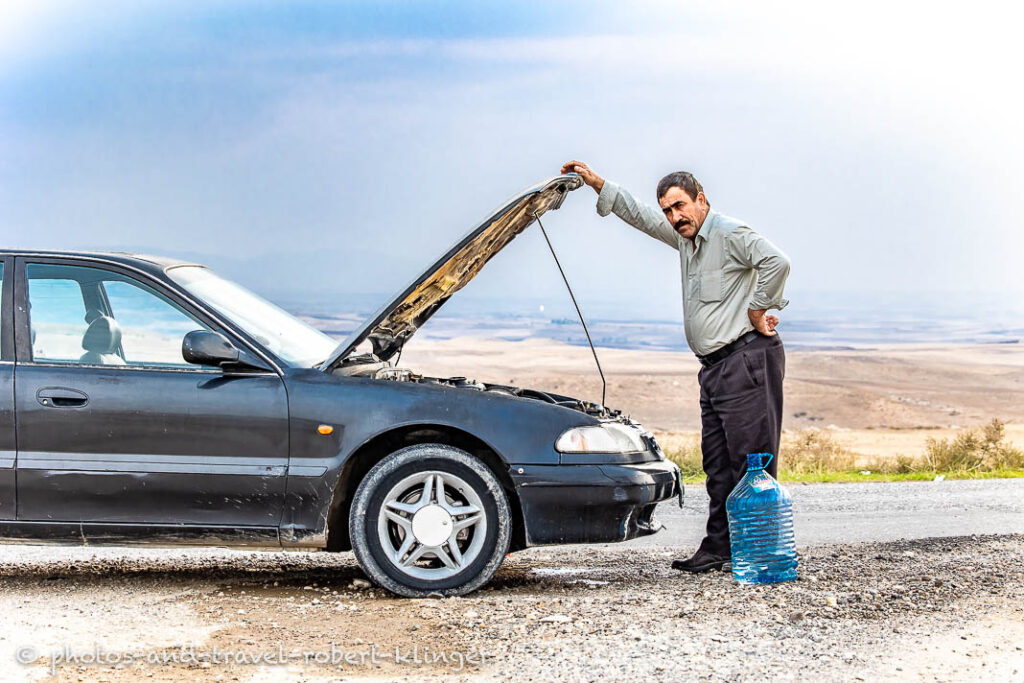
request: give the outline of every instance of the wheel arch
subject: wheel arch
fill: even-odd
[[[462,429],[450,425],[434,423],[420,423],[399,426],[376,435],[359,446],[346,460],[342,468],[332,496],[327,519],[327,551],[340,551],[352,549],[348,529],[348,517],[351,503],[358,485],[372,468],[389,454],[411,445],[437,443],[456,447],[481,460],[495,475],[505,491],[513,523],[510,551],[526,548],[525,525],[522,508],[511,477],[507,461],[492,447],[480,438]]]

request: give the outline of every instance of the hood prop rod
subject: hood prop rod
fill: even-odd
[[[605,407],[607,383],[586,323],[568,280],[546,231],[542,223],[538,212],[534,212],[533,215],[537,222],[569,293],[571,299],[583,328],[602,382],[602,394],[601,407]]]

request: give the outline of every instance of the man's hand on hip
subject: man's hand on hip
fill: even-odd
[[[578,173],[586,184],[591,187],[597,192],[600,193],[604,185],[604,179],[592,171],[587,164],[580,161],[573,160],[564,164],[560,173]]]
[[[779,318],[774,315],[766,315],[767,309],[748,309],[748,317],[755,330],[765,336],[776,336],[775,328],[779,322]]]

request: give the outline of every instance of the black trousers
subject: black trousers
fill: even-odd
[[[753,453],[770,453],[775,455],[766,470],[775,477],[779,450],[783,404],[783,380],[785,373],[785,351],[778,335],[770,337],[762,336],[712,366],[702,368],[698,375],[702,424],[702,457],[710,502],[706,533],[701,545],[702,550],[724,556],[730,556],[730,541],[725,503],[728,496],[746,472],[746,455]]]

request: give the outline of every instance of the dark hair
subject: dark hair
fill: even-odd
[[[673,187],[678,187],[688,194],[691,199],[696,201],[698,194],[704,191],[700,182],[696,179],[692,173],[684,171],[677,171],[667,175],[660,180],[657,187],[657,197],[659,200]]]

